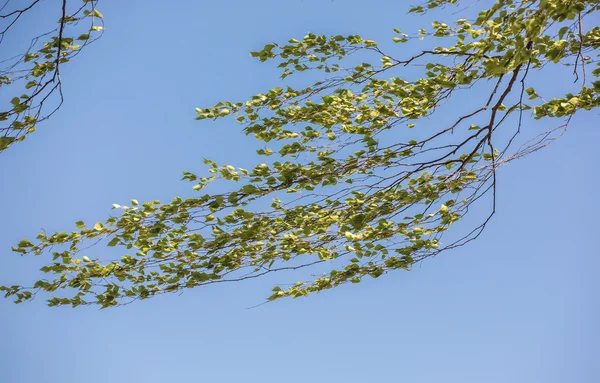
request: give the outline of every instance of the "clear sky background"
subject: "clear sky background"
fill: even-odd
[[[169,295],[114,309],[46,307],[43,298],[21,306],[0,299],[0,383],[201,382],[295,382],[527,383],[600,382],[600,336],[598,220],[600,176],[597,144],[600,140],[597,111],[574,119],[568,133],[549,148],[510,165],[500,173],[497,216],[477,242],[424,263],[409,273],[399,272],[298,300],[285,300],[251,309],[246,308],[261,303],[279,277],[245,283],[215,286]],[[0,284],[26,283],[41,275],[36,269],[46,260],[22,258],[10,251],[10,246],[44,228],[47,232],[72,230],[77,219],[92,222],[105,219],[112,204],[192,195],[191,184],[180,181],[182,169],[201,173],[203,157],[245,168],[256,159],[238,125],[231,120],[208,123],[195,121],[194,108],[227,99],[239,100],[278,85],[278,73],[248,55],[270,41],[304,36],[308,31],[320,34],[357,34],[388,43],[396,26],[407,32],[427,25],[426,19],[406,15],[408,3],[397,1],[320,0],[194,1],[104,1],[98,4],[106,19],[106,35],[62,70],[66,99],[63,109],[24,142],[0,155]],[[42,11],[26,22],[35,23],[50,16]],[[449,12],[439,18],[458,19]],[[546,80],[561,83],[560,77]]]

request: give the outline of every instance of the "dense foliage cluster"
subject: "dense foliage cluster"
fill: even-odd
[[[437,22],[413,35],[396,29],[393,41],[403,48],[384,52],[376,42],[357,36],[322,36],[310,34],[283,44],[272,43],[251,55],[262,61],[277,61],[284,84],[307,71],[322,78],[308,87],[282,86],[257,95],[244,102],[224,101],[212,107],[197,109],[198,119],[234,118],[246,132],[267,145],[258,151],[265,161],[247,169],[205,161],[209,168],[206,176],[184,171],[184,177],[199,194],[189,198],[175,198],[169,203],[132,201],[130,206],[113,205],[119,214],[89,226],[79,221],[74,232],[40,233],[35,241],[23,240],[13,250],[24,255],[51,254],[52,262],[41,269],[51,277],[27,286],[9,286],[1,288],[18,302],[31,299],[40,291],[51,293],[50,306],[96,304],[107,307],[193,287],[255,278],[278,271],[315,267],[320,271],[313,279],[275,287],[268,300],[306,295],[397,270],[408,270],[417,262],[477,238],[495,211],[496,170],[511,160],[544,147],[564,131],[573,114],[596,108],[600,105],[599,27],[585,21],[598,16],[600,1],[564,0],[499,0],[473,20],[459,19],[450,24]],[[541,95],[530,83],[530,77],[559,67],[578,90],[563,95]],[[462,219],[477,200],[486,201],[490,209],[478,224],[459,235],[445,235],[452,224]],[[122,248],[125,254],[117,260],[89,259],[82,250],[95,243]],[[435,129],[423,127],[434,113],[455,99],[468,111],[440,121]],[[547,130],[518,141],[525,120],[547,120]],[[418,14],[457,4],[459,0],[430,0],[410,11]],[[416,47],[420,49],[406,57],[397,56]]]

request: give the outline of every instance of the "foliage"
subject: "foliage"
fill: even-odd
[[[236,118],[246,133],[270,146],[257,151],[266,161],[247,170],[206,160],[209,174],[203,177],[186,171],[183,178],[193,183],[193,189],[204,194],[167,203],[131,201],[131,206],[113,205],[119,214],[90,226],[78,221],[74,232],[40,233],[36,241],[22,240],[13,250],[22,255],[52,254],[53,261],[40,270],[52,276],[29,287],[15,286],[1,288],[18,302],[33,298],[40,291],[53,293],[50,306],[96,304],[107,307],[200,286],[256,278],[279,271],[313,267],[323,273],[310,280],[275,288],[268,300],[302,296],[398,270],[409,270],[415,263],[477,238],[495,211],[496,170],[502,165],[545,146],[561,134],[574,114],[600,106],[599,27],[586,28],[585,21],[599,13],[600,1],[562,0],[500,0],[473,20],[459,19],[453,25],[435,21],[430,29],[412,35],[396,30],[393,40],[401,48],[385,53],[377,43],[357,35],[328,37],[311,34],[284,44],[271,43],[251,55],[262,61],[276,61],[286,83],[301,72],[317,73],[321,80],[307,87],[280,86],[241,102],[222,102],[210,108],[197,108],[198,119]],[[540,77],[553,68],[566,68],[578,91],[545,99],[529,84],[533,73]],[[452,224],[464,218],[477,200],[488,201],[490,209],[477,226],[447,241],[442,238]],[[526,118],[546,121],[556,126],[510,150]],[[433,128],[427,126],[427,119],[455,98],[469,111]],[[81,250],[96,242],[130,251],[117,260],[88,259]],[[419,14],[460,2],[456,0],[432,0],[410,11]],[[395,55],[429,43],[433,45],[405,58]],[[475,90],[486,97],[469,98]],[[228,192],[207,192],[212,188]]]
[[[51,116],[62,105],[63,99],[60,68],[78,54],[87,45],[99,38],[103,30],[102,14],[96,9],[97,0],[84,0],[78,3],[76,8],[71,10],[67,0],[61,0],[57,13],[58,21],[56,28],[36,36],[32,38],[25,52],[9,58],[3,58],[0,65],[0,86],[5,94],[8,90],[14,95],[6,108],[0,109],[0,152],[5,150],[14,143],[22,141],[35,130],[37,124]],[[40,0],[33,0],[25,5],[19,4],[13,9],[9,0],[0,9],[0,45],[23,16],[34,11]],[[45,112],[43,107],[51,103],[49,111]]]

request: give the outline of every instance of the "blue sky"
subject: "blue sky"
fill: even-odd
[[[598,113],[575,118],[567,134],[551,146],[500,171],[497,216],[477,242],[423,263],[414,269],[302,299],[282,301],[247,310],[262,301],[279,277],[240,284],[215,286],[157,298],[116,309],[50,309],[42,299],[21,306],[0,299],[0,383],[48,382],[174,382],[191,381],[304,382],[311,381],[445,383],[551,383],[600,381],[598,280],[599,256],[596,225],[600,207],[597,201],[600,173],[597,169]],[[394,27],[411,31],[427,25],[427,20],[405,15],[409,5],[399,1],[315,0],[198,2],[131,1],[99,3],[106,20],[106,35],[64,69],[66,105],[25,142],[2,154],[0,198],[0,283],[27,282],[38,276],[43,259],[19,258],[9,247],[43,228],[48,232],[73,229],[75,220],[91,222],[107,217],[111,204],[191,195],[190,183],[181,182],[181,170],[202,171],[202,157],[243,167],[256,160],[248,139],[230,119],[209,123],[195,121],[194,107],[208,106],[225,99],[241,99],[278,85],[278,75],[270,65],[260,64],[247,53],[269,42],[304,36],[308,31],[320,34],[357,34],[388,43]]]

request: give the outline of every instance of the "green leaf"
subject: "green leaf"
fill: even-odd
[[[15,141],[15,139],[16,138],[4,136],[6,137],[0,137],[0,151],[5,150],[9,145]]]
[[[107,246],[113,247],[120,243],[119,238],[115,237],[116,238],[110,239],[112,240],[108,242]]]

